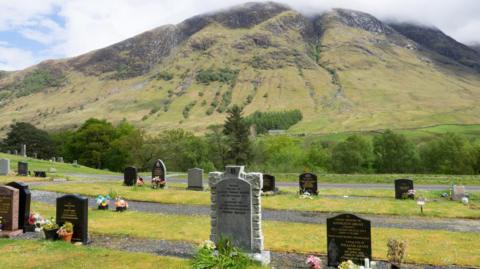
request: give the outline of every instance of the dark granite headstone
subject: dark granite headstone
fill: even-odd
[[[136,184],[137,179],[138,175],[137,174],[137,169],[134,167],[126,167],[124,171],[124,185],[128,186],[132,186]]]
[[[236,246],[244,250],[252,250],[252,188],[250,183],[240,178],[238,174],[232,173],[230,178],[222,180],[216,184],[217,225],[217,235],[231,238],[235,246]]]
[[[28,174],[28,163],[26,162],[18,162],[18,175],[23,176],[27,176]]]
[[[396,179],[395,182],[395,198],[398,199],[404,199],[407,197],[408,193],[409,190],[413,190],[414,189],[414,185],[412,180],[408,179]]]
[[[77,195],[65,195],[56,199],[56,214],[57,224],[61,226],[67,221],[71,222],[74,226],[74,232],[72,238],[72,242],[81,242],[84,244],[88,244],[88,199]]]
[[[276,191],[275,182],[275,176],[268,174],[263,174],[263,184],[262,191],[265,192],[274,192]]]
[[[8,186],[0,186],[0,217],[2,217],[2,231],[18,231],[18,222],[19,193],[18,189]]]
[[[153,168],[152,169],[152,178],[158,177],[162,180],[166,180],[166,167],[164,163],[159,158],[154,164]]]
[[[24,233],[28,228],[26,227],[29,226],[28,221],[30,215],[31,193],[27,184],[20,182],[11,182],[6,185],[15,188],[19,190],[19,197],[18,220],[18,227],[19,229],[23,229]]]
[[[349,260],[353,261],[356,264],[364,265],[366,257],[371,260],[372,253],[371,244],[371,224],[369,220],[363,219],[351,214],[342,214],[337,216],[327,219],[327,246],[328,266],[337,267],[341,262]]]
[[[34,171],[34,177],[40,177],[45,178],[46,176],[46,172],[44,171]]]
[[[304,173],[299,176],[299,182],[300,194],[305,194],[303,193],[307,192],[312,195],[318,195],[317,177],[315,174],[309,173]]]

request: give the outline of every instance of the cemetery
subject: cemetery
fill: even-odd
[[[385,268],[389,264],[400,267],[404,263],[409,266],[422,265],[446,266],[452,264],[465,267],[480,265],[480,257],[476,251],[480,246],[480,190],[468,191],[468,187],[458,185],[432,190],[405,178],[393,180],[390,188],[323,187],[322,177],[312,173],[299,173],[295,182],[282,175],[247,172],[245,166],[226,166],[224,171],[205,174],[204,169],[191,168],[185,173],[167,172],[165,162],[157,160],[149,175],[127,166],[123,175],[109,174],[110,179],[94,180],[95,174],[82,178],[74,178],[64,183],[38,177],[38,181],[17,182],[17,179],[33,178],[27,161],[16,167],[23,175],[18,175],[13,167],[9,178],[13,180],[0,189],[0,216],[2,220],[2,237],[11,238],[0,241],[0,250],[12,245],[23,245],[38,249],[37,254],[65,251],[87,256],[86,264],[93,263],[97,253],[121,253],[121,260],[134,265],[135,257],[128,250],[136,245],[148,244],[141,252],[148,258],[142,261],[163,261],[166,268],[187,268],[201,263],[197,255],[225,255],[220,252],[212,252],[216,243],[229,245],[245,254],[234,259],[249,268],[314,268],[318,265],[332,268],[348,266],[348,262],[367,268]],[[182,255],[163,245],[165,241],[175,245],[181,243]],[[73,249],[61,241],[84,245],[86,249]],[[48,239],[57,241],[55,249],[41,242]],[[456,249],[453,253],[442,244],[430,244],[434,241],[441,241]],[[7,251],[6,257],[14,257],[16,253]],[[9,264],[5,258],[0,258],[0,263]],[[169,253],[157,257],[151,253]],[[162,188],[157,187],[157,181],[162,181]],[[155,226],[162,222],[162,230]],[[461,200],[468,196],[468,203]],[[422,208],[417,204],[423,200]],[[110,261],[114,265],[120,261]]]

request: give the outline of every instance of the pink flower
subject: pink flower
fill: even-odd
[[[313,255],[311,255],[307,258],[306,262],[310,267],[312,269],[321,269],[321,259]]]

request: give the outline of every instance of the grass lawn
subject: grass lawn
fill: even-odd
[[[32,182],[49,181],[52,179],[48,177],[46,178],[27,177],[21,176],[0,176],[0,184],[3,184],[8,183],[13,181],[22,182],[29,183],[27,182]]]
[[[317,173],[318,181],[320,183],[352,183],[365,184],[372,183],[391,184],[393,185],[395,179],[405,178],[412,179],[416,185],[450,185],[454,184],[461,185],[480,185],[480,175],[439,175],[417,174],[327,174]],[[298,182],[300,173],[272,173],[278,182]]]
[[[55,173],[48,173],[50,168],[56,168],[56,174],[72,173],[87,174],[116,174],[109,171],[96,169],[78,165],[79,166],[74,166],[73,164],[65,163],[52,162],[48,161],[35,159],[31,158],[24,158],[18,155],[11,155],[3,153],[0,153],[0,158],[10,159],[10,166],[12,171],[17,171],[17,166],[19,161],[27,161],[29,164],[29,169],[32,173],[36,170],[47,171],[47,175],[50,176]]]
[[[398,238],[406,241],[408,246],[407,253],[407,261],[413,263],[447,265],[480,266],[480,234],[467,232],[453,232],[433,230],[422,230],[379,228],[372,227],[372,246],[374,259],[386,259],[386,243],[389,238]],[[134,237],[184,241],[195,243],[199,243],[209,238],[210,226],[210,219],[206,217],[194,216],[154,214],[130,211],[120,213],[109,211],[89,210],[89,228],[91,233],[107,235],[126,235]],[[314,224],[288,223],[269,221],[263,221],[263,227],[266,249],[275,251],[292,252],[311,254],[326,254],[326,225]],[[32,203],[33,211],[39,212],[46,217],[54,215],[54,207],[43,203]],[[157,228],[160,223],[162,228]]]
[[[415,201],[411,200],[394,200],[394,191],[384,190],[327,189],[321,189],[319,196],[312,199],[299,199],[296,188],[282,188],[282,194],[263,197],[262,202],[263,208],[270,209],[327,212],[352,212],[368,214],[400,215],[411,216],[421,216]],[[147,186],[143,187],[131,187],[123,186],[121,182],[108,182],[91,184],[79,183],[73,183],[57,185],[36,186],[32,189],[70,193],[74,193],[91,196],[96,196],[100,194],[107,194],[112,191],[116,191],[119,195],[129,200],[155,202],[172,204],[210,205],[210,195],[208,191],[199,192],[185,190],[185,185],[175,184],[170,184],[168,189],[162,190],[153,190]],[[472,193],[471,207],[465,206],[458,202],[440,198],[440,192],[418,191],[417,196],[422,195],[431,199],[436,198],[437,202],[427,202],[423,217],[464,218],[480,219],[480,194]],[[369,197],[354,197],[356,196],[371,196]],[[331,195],[340,197],[326,197]],[[348,198],[344,198],[345,194]]]
[[[160,263],[162,268],[168,268],[172,269],[183,268],[189,268],[189,264],[188,260],[170,257],[164,257],[142,253],[132,253],[95,247],[83,247],[61,242],[16,240],[4,239],[0,239],[0,268],[22,268],[51,269],[56,268],[60,269],[67,268],[149,268],[158,268]]]

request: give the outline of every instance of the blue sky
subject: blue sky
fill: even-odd
[[[0,0],[0,70],[15,70],[22,69],[46,59],[71,57],[110,45],[140,33],[165,24],[174,24],[192,16],[246,2],[242,0],[111,0]],[[466,43],[480,43],[480,0],[384,0],[380,1],[364,0],[280,0],[279,2],[287,4],[300,11],[307,12],[321,12],[336,7],[348,8],[367,12],[382,19],[392,19],[413,22],[435,26],[460,41]]]

